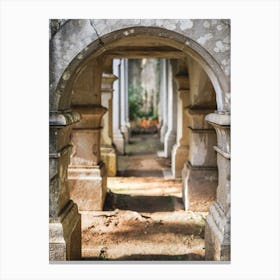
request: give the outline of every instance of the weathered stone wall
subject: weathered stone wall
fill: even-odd
[[[206,63],[203,65],[210,76],[210,78],[215,87],[218,98],[218,107],[222,110],[229,111],[229,102],[230,96],[229,92],[230,60],[230,22],[227,20],[201,20],[180,19],[173,20],[145,19],[108,19],[106,20],[85,19],[81,20],[69,20],[60,24],[56,23],[56,32],[52,32],[50,43],[50,107],[53,111],[67,109],[67,99],[62,98],[65,94],[65,85],[76,70],[81,66],[81,62],[94,51],[99,52],[105,51],[104,46],[109,43],[130,36],[135,36],[141,33],[147,36],[152,35],[177,42],[177,47],[197,57],[203,57]],[[50,25],[55,25],[52,20]],[[117,34],[109,36],[113,32]],[[162,28],[157,30],[154,28]],[[126,30],[118,31],[127,28]]]

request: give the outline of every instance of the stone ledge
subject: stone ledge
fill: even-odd
[[[76,112],[69,112],[67,113],[51,113],[49,117],[49,122],[50,126],[65,126],[73,124],[79,121],[80,119],[80,115]]]
[[[107,108],[103,107],[102,105],[96,104],[90,104],[88,105],[74,105],[72,106],[75,111],[76,108],[79,112],[79,114],[83,114],[98,115],[103,114],[107,112]]]
[[[231,118],[229,114],[223,114],[218,112],[216,113],[212,113],[208,114],[205,118],[205,120],[211,123],[222,126],[230,126],[231,122]]]
[[[100,176],[102,176],[103,172],[104,171],[102,171],[105,166],[104,162],[100,161],[99,164],[98,164],[94,166],[81,166],[69,165],[68,170],[68,180],[75,179],[83,180],[87,180],[91,178],[95,179],[100,177],[102,179]]]
[[[211,107],[195,106],[187,106],[185,109],[185,110],[188,114],[192,116],[193,115],[205,115],[211,113],[216,110],[216,107]]]
[[[49,155],[49,159],[58,159],[70,151],[71,151],[72,147],[72,145],[67,145],[58,152],[54,153],[53,152],[51,153],[50,151]]]
[[[211,170],[216,171],[218,170],[217,166],[204,166],[192,165],[190,161],[187,161],[186,165],[189,169],[194,170]]]
[[[192,132],[193,133],[215,133],[215,129],[211,128],[204,128],[206,129],[202,128],[193,128],[189,126],[188,125],[188,130],[189,128]]]

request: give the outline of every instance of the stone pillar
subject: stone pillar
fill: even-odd
[[[79,121],[79,115],[75,113],[53,113],[50,117],[50,154],[49,158],[50,164],[49,180],[50,178],[49,195],[49,260],[52,261],[79,260],[81,257],[81,217],[78,211],[78,207],[70,198],[67,177],[67,171],[71,152],[70,137],[72,127],[75,122]]]
[[[121,126],[120,129],[124,136],[125,143],[129,143],[129,132],[130,126],[128,116],[128,60],[126,59],[121,59],[120,72],[120,78],[119,76],[120,84],[120,102],[121,100],[120,109],[120,122]]]
[[[210,208],[209,214],[206,219],[205,238],[205,256],[206,260],[213,260],[230,261],[230,116],[228,115],[216,113],[213,113],[206,116],[206,120],[216,129],[218,143],[214,148],[217,154],[218,171],[219,175],[218,179],[217,196],[215,203]]]
[[[120,154],[124,154],[125,153],[124,138],[123,134],[121,133],[120,126],[120,93],[121,95],[120,88],[120,79],[119,79],[113,83],[113,88],[114,92],[113,97],[113,143],[114,143],[118,153]],[[114,59],[113,62],[113,74],[118,77],[120,77],[120,59]]]
[[[161,109],[160,113],[161,121],[160,136],[160,140],[163,144],[164,143],[165,133],[166,135],[167,129],[167,103],[168,105],[167,98],[167,66],[166,59],[161,59],[160,70],[160,97]]]
[[[177,93],[174,89],[173,77],[173,73],[170,60],[168,60],[168,109],[167,113],[168,117],[167,124],[168,122],[168,129],[164,139],[164,157],[169,158],[167,157],[171,157],[171,152],[174,145],[176,141],[176,136],[177,108]]]
[[[71,198],[76,202],[80,211],[85,211],[102,210],[107,190],[107,182],[106,169],[104,163],[100,159],[100,140],[101,128],[100,123],[102,117],[107,110],[100,105],[91,105],[87,106],[79,106],[75,107],[75,111],[81,115],[81,121],[75,125],[74,125],[72,133],[73,153],[72,153],[70,165],[68,169],[68,175]]]
[[[215,152],[213,148],[217,141],[215,130],[204,120],[206,114],[213,112],[213,109],[194,106],[186,108],[186,111],[189,117],[190,146],[189,155],[189,159],[186,163],[182,172],[183,190],[183,198],[186,210],[188,209],[194,211],[209,211],[209,207],[214,201],[216,197],[216,191],[218,182],[217,163]]]
[[[102,93],[101,102],[102,106],[108,110],[105,114],[102,120],[101,144],[101,160],[105,163],[107,171],[107,176],[111,177],[116,176],[117,170],[117,159],[116,150],[113,145],[112,138],[112,102],[113,86],[113,82],[118,78],[112,74],[103,73],[102,78],[102,82],[101,95]]]
[[[182,174],[182,170],[187,159],[189,155],[189,131],[186,126],[188,121],[187,116],[184,111],[187,106],[189,106],[190,101],[189,78],[187,73],[183,72],[176,74],[175,79],[177,83],[177,140],[176,144],[173,148],[172,153],[172,174],[174,178],[180,178]]]
[[[127,142],[129,142],[130,136],[131,135],[129,111],[129,94],[128,71],[128,59],[125,59],[125,124],[127,128],[128,132],[128,135]]]

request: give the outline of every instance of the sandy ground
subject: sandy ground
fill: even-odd
[[[198,212],[184,211],[181,192],[181,182],[164,178],[164,171],[170,168],[168,160],[156,157],[156,151],[162,147],[155,135],[153,136],[138,136],[133,138],[131,144],[127,145],[126,150],[128,155],[119,157],[119,172],[121,176],[108,178],[108,192],[105,204],[104,211],[99,212],[83,213],[84,225],[82,236],[82,255],[85,260],[174,260],[178,261],[189,260],[204,260],[204,231],[206,212]]]

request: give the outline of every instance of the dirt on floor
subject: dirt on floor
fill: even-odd
[[[133,138],[134,142],[126,147],[130,152],[130,156],[119,157],[119,164],[123,177],[114,177],[108,178],[108,192],[105,204],[104,211],[88,212],[82,212],[83,221],[82,244],[82,255],[85,260],[148,260],[199,261],[204,260],[205,251],[204,246],[204,232],[206,212],[198,212],[184,211],[181,189],[182,191],[181,181],[164,178],[164,170],[169,168],[167,159],[161,159],[157,157],[155,150],[161,147],[157,137],[150,137],[146,140],[146,149],[142,147],[143,137]],[[136,146],[141,146],[142,152]],[[133,154],[133,149],[139,154]]]

